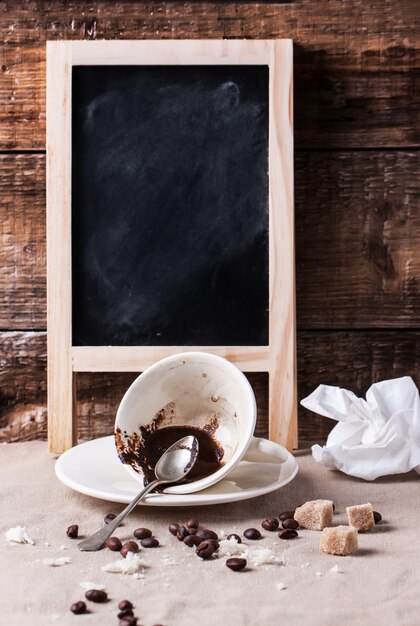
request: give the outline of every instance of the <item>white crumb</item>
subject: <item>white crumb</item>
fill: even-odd
[[[253,549],[249,550],[248,554],[248,558],[252,565],[257,566],[268,564],[285,565],[284,558],[275,554],[275,553],[268,548],[262,548],[260,549]]]
[[[234,538],[228,539],[222,539],[219,543],[219,549],[216,554],[220,557],[228,556],[245,555],[248,553],[248,547],[246,544],[237,542]]]
[[[315,576],[320,577],[322,576],[322,572],[318,571],[316,573],[315,571]]]
[[[60,547],[61,550],[67,550],[67,548],[63,543]]]
[[[219,535],[219,537],[224,538],[226,535],[225,530],[223,529],[221,529]]]
[[[105,585],[88,581],[83,581],[79,583],[80,587],[81,587],[86,590],[105,590]]]
[[[125,558],[119,559],[102,567],[103,571],[114,573],[118,573],[131,575],[139,573],[141,569],[145,567],[146,563],[142,559],[141,557],[132,552],[128,552]]]
[[[275,586],[278,591],[287,589],[285,583],[280,581],[275,584]]]
[[[28,535],[25,527],[18,526],[9,529],[5,534],[6,540],[17,543],[34,545],[34,542]]]
[[[167,566],[176,566],[179,564],[178,563],[175,559],[175,558],[169,555],[166,555],[162,557],[161,560],[162,565]]]
[[[59,557],[55,558],[49,558],[43,559],[42,563],[45,565],[54,567],[61,566],[72,563],[72,559],[69,557]]]
[[[340,574],[345,572],[340,568],[338,564],[337,564],[330,568],[329,573],[335,573]]]
[[[51,544],[49,542],[45,542],[45,546],[49,547]]]

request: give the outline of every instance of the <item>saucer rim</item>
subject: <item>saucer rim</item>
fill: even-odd
[[[290,473],[282,480],[277,480],[263,487],[253,488],[221,493],[206,493],[207,489],[187,494],[167,494],[163,493],[149,494],[138,506],[160,506],[165,507],[188,506],[202,506],[235,502],[265,495],[283,487],[289,483],[295,478],[299,468],[296,458],[288,451],[288,457],[285,463],[290,463],[292,467]],[[60,482],[74,491],[90,497],[117,503],[129,503],[136,493],[124,495],[121,491],[113,491],[112,485],[107,490],[93,488],[74,479],[68,471],[68,464],[77,463],[80,468],[80,458],[78,462],[81,450],[85,453],[87,449],[91,447],[106,446],[114,442],[114,437],[111,435],[84,442],[68,450],[59,457],[55,464],[55,473]],[[125,482],[132,483],[138,487],[139,483],[127,473],[121,463],[121,469],[124,474]],[[238,465],[251,463],[257,465],[263,464],[257,462],[241,461]],[[229,478],[227,477],[220,482]]]

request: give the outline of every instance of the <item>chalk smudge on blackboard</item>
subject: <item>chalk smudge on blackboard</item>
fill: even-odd
[[[107,66],[73,67],[73,153],[72,176],[73,298],[73,345],[266,345],[268,341],[268,68],[263,66],[185,66],[179,67]]]

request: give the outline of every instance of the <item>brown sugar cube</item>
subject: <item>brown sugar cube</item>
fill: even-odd
[[[372,506],[369,502],[365,504],[351,506],[346,508],[349,524],[355,528],[360,532],[364,532],[370,529],[375,526],[374,516]]]
[[[355,552],[358,548],[358,533],[356,529],[351,526],[340,525],[336,527],[327,527],[323,529],[320,542],[320,549],[327,554],[346,556]]]
[[[333,502],[329,500],[325,500],[319,499],[320,500],[308,501],[296,509],[294,514],[294,518],[298,523],[300,527],[313,530],[322,530],[327,526],[331,526],[333,519]]]

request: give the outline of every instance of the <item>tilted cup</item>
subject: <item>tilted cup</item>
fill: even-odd
[[[289,457],[286,450],[264,439],[253,437],[256,420],[256,401],[251,385],[243,373],[233,364],[220,356],[203,352],[185,352],[165,358],[146,369],[129,387],[121,402],[116,415],[115,430],[119,437],[131,437],[135,434],[141,435],[140,428],[149,426],[156,415],[167,416],[162,421],[161,426],[190,426],[202,428],[212,420],[217,425],[213,436],[221,445],[224,451],[221,467],[207,477],[166,488],[164,493],[183,494],[203,490],[221,480],[242,460],[274,462],[283,462]],[[125,463],[126,468],[133,477],[143,483],[143,475]],[[156,421],[156,428],[161,427]]]

